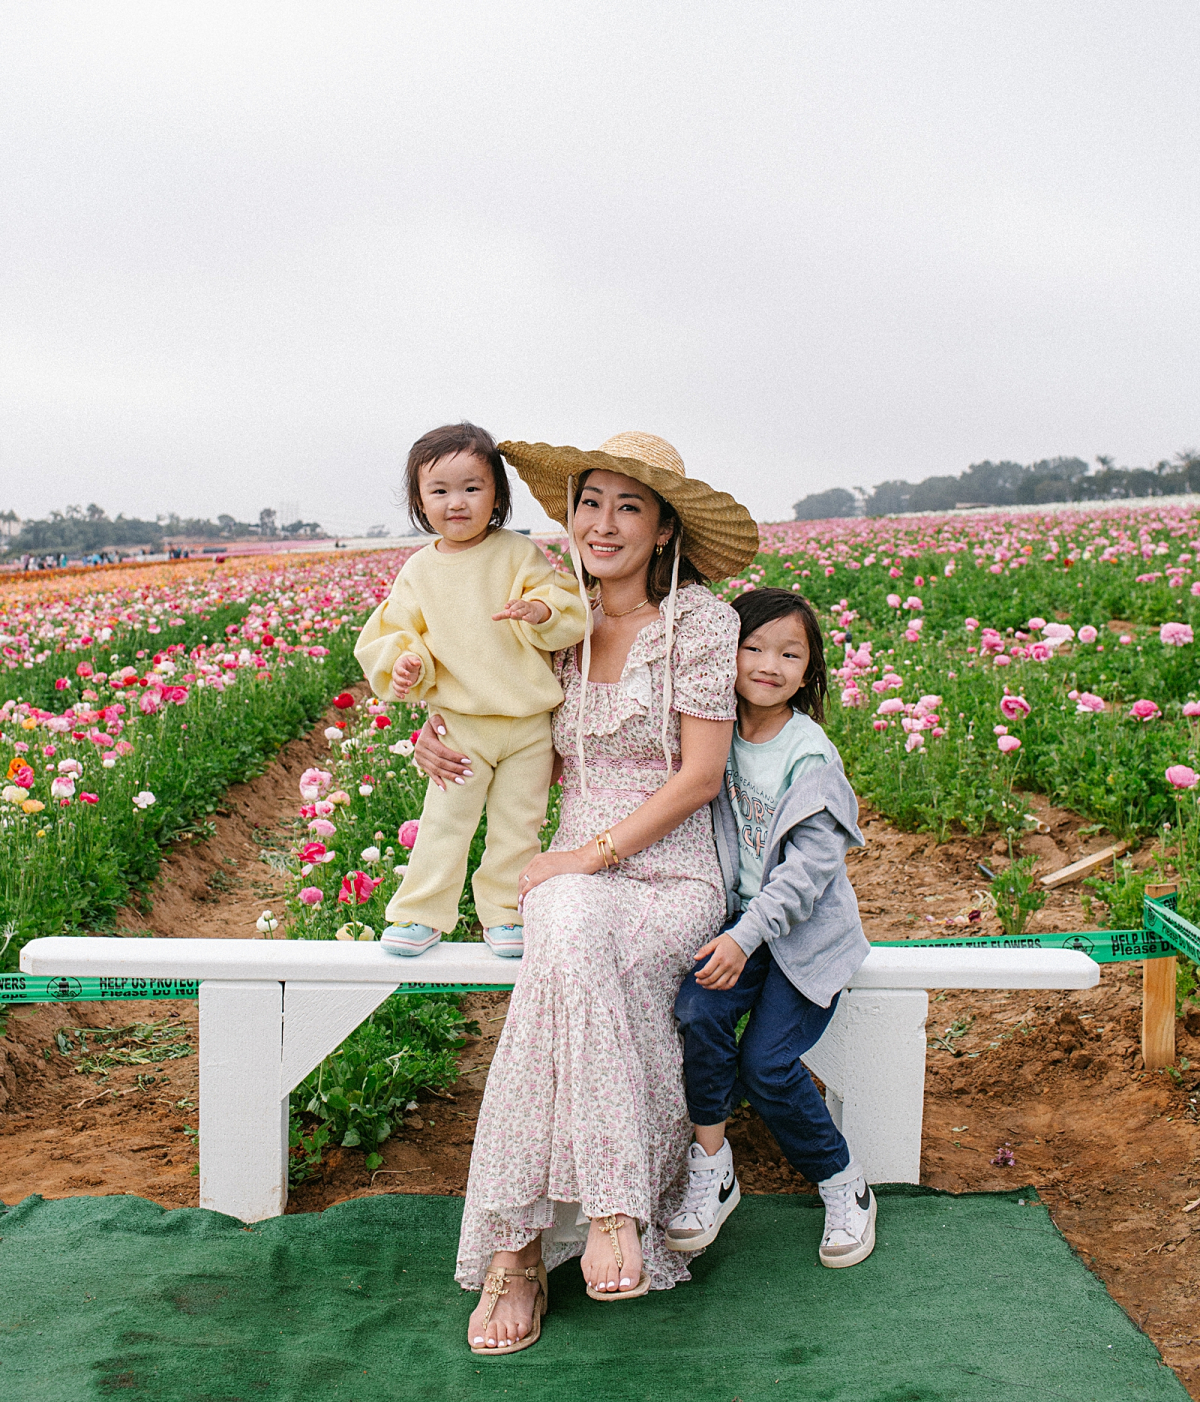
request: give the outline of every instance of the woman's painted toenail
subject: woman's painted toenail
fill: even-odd
[[[632,1283],[629,1277],[622,1278],[620,1283],[622,1288],[626,1288]]]

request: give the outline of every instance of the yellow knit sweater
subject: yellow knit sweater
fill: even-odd
[[[403,566],[387,599],[370,615],[354,651],[377,697],[391,699],[391,671],[400,654],[411,653],[422,661],[421,673],[406,698],[469,715],[525,717],[554,709],[564,697],[551,665],[551,652],[579,643],[585,632],[586,607],[574,578],[557,572],[538,548],[524,535],[499,529],[477,545],[462,551],[442,553],[431,543],[414,554]],[[551,609],[549,620],[536,626],[517,620],[493,621],[491,616],[515,599],[537,600]]]

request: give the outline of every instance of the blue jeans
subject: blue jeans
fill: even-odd
[[[800,1058],[821,1038],[837,1006],[836,996],[828,1009],[819,1007],[795,988],[775,963],[765,943],[749,957],[734,988],[724,991],[707,990],[697,983],[695,970],[684,981],[675,1003],[675,1016],[683,1036],[686,1098],[692,1123],[701,1126],[722,1123],[744,1095],[768,1126],[792,1166],[815,1184],[842,1171],[850,1163],[850,1151]],[[739,1045],[736,1038],[736,1026],[748,1011],[751,1017]]]

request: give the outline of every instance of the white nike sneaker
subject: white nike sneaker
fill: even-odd
[[[408,922],[404,922],[387,927],[380,937],[380,945],[394,953],[407,956],[420,955],[440,941],[440,933],[425,925]]]
[[[503,957],[522,958],[524,949],[523,925],[502,925],[484,928],[484,941],[493,954]]]
[[[818,1184],[818,1189],[825,1206],[825,1226],[819,1252],[820,1261],[825,1267],[840,1268],[852,1266],[866,1259],[874,1251],[877,1203],[859,1164],[853,1159],[844,1171]]]
[[[734,1171],[731,1147],[726,1139],[716,1155],[706,1155],[698,1143],[692,1142],[688,1156],[689,1180],[685,1199],[680,1211],[670,1221],[664,1236],[668,1249],[684,1252],[698,1251],[712,1244],[716,1239],[723,1223],[740,1202],[740,1187]]]

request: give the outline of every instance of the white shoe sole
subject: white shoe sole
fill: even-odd
[[[668,1249],[679,1252],[695,1252],[710,1246],[717,1238],[724,1222],[740,1202],[740,1185],[735,1177],[734,1187],[728,1199],[719,1208],[717,1217],[712,1227],[706,1232],[697,1234],[686,1239],[673,1240],[669,1228],[665,1235],[665,1243]]]
[[[406,938],[398,936],[391,936],[385,931],[380,938],[380,945],[394,954],[411,957],[420,955],[440,942],[441,936],[440,932],[434,932],[432,936],[422,939]]]
[[[828,1268],[846,1268],[857,1264],[869,1257],[874,1250],[876,1237],[875,1229],[877,1202],[872,1192],[872,1202],[865,1236],[860,1246],[846,1254],[828,1258],[819,1251],[820,1263]]]
[[[519,959],[523,957],[524,949],[523,939],[519,941],[507,941],[499,942],[491,940],[485,930],[484,935],[485,943],[491,952],[498,957]]]

